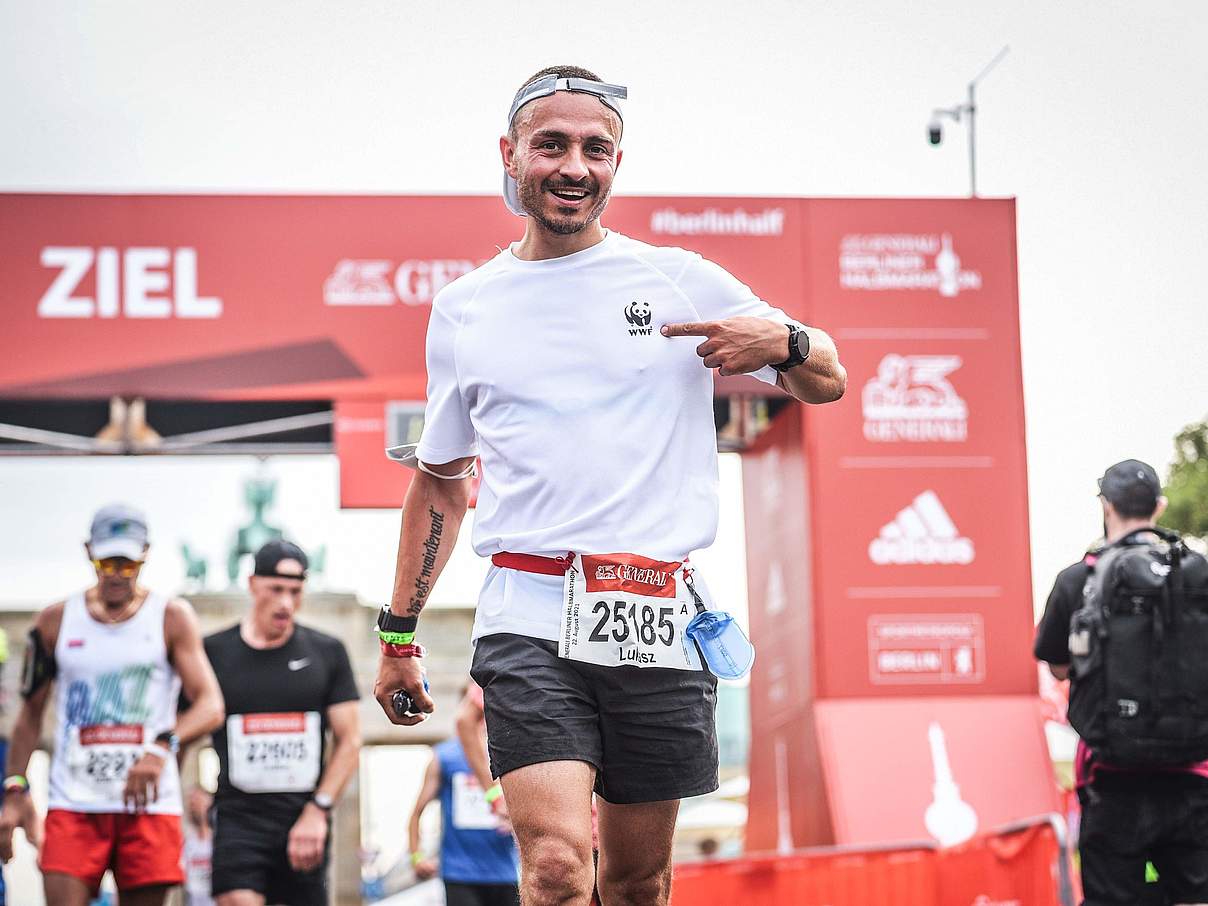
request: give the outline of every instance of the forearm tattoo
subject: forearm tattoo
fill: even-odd
[[[423,544],[423,553],[420,572],[414,583],[414,592],[409,602],[408,616],[419,617],[431,589],[436,562],[443,532],[444,514],[437,511],[430,505],[428,511],[430,518],[430,530],[427,538]]]

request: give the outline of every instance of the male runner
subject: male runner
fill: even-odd
[[[326,906],[330,813],[358,765],[360,741],[358,695],[348,655],[341,640],[294,621],[302,602],[308,558],[296,544],[279,540],[267,543],[255,555],[254,573],[248,580],[253,605],[239,624],[205,638],[205,650],[219,677],[227,704],[227,721],[212,736],[221,763],[215,804],[212,891],[218,906],[261,906],[266,903],[294,906]],[[324,759],[328,729],[333,739],[329,758]]]
[[[96,894],[105,871],[112,868],[123,906],[159,906],[169,887],[181,883],[182,803],[176,756],[180,744],[198,738],[221,724],[223,714],[220,690],[204,653],[197,619],[189,603],[152,592],[136,582],[149,548],[146,521],[139,511],[117,504],[96,512],[85,548],[97,574],[97,585],[39,612],[28,642],[22,692],[24,701],[13,729],[5,783],[6,796],[0,820],[0,858],[11,859],[13,829],[31,827],[36,818],[24,774],[39,737],[50,690],[56,688],[57,729],[49,779],[49,806],[40,858],[46,901],[57,906],[84,906]],[[192,705],[178,715],[178,697],[182,686]]]
[[[654,247],[604,229],[600,223],[620,160],[622,87],[603,84],[592,72],[569,66],[542,70],[520,88],[500,143],[508,206],[527,217],[524,238],[437,295],[427,333],[428,397],[423,434],[415,452],[416,475],[405,500],[393,598],[378,620],[383,656],[374,693],[394,723],[414,725],[435,707],[423,688],[414,630],[432,586],[447,561],[467,506],[467,477],[479,455],[483,472],[474,528],[474,549],[493,560],[478,603],[472,676],[483,686],[492,770],[500,777],[521,851],[524,903],[586,905],[592,893],[590,792],[599,792],[600,895],[609,905],[667,903],[672,839],[679,799],[716,789],[715,681],[684,634],[698,595],[708,601],[707,589],[685,561],[714,540],[718,515],[712,368],[724,375],[750,373],[806,402],[827,403],[843,395],[847,378],[831,339],[821,330],[796,324],[718,266],[682,249]],[[410,697],[414,710],[398,714],[391,701],[399,689]]]

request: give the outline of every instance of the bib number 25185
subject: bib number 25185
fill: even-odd
[[[658,561],[632,554],[576,555],[566,575],[559,653],[562,657],[611,667],[626,666],[700,669],[699,654],[683,632],[696,610],[683,581],[683,563]]]

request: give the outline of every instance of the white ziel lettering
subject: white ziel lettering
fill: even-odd
[[[221,316],[223,308],[222,299],[215,297],[198,297],[197,256],[195,248],[177,248],[174,260],[174,272],[173,276],[175,311],[178,318],[213,319]]]
[[[222,298],[199,296],[197,253],[194,248],[182,247],[173,251],[165,247],[132,247],[119,252],[118,248],[51,247],[41,250],[42,266],[60,268],[60,272],[38,302],[38,316],[45,318],[115,318],[121,314],[128,318],[161,318],[212,319],[222,316]],[[73,296],[95,262],[95,297]],[[172,292],[170,299],[166,294],[170,288]]]
[[[168,249],[159,247],[138,247],[127,249],[124,258],[123,276],[124,280],[124,312],[128,318],[166,318],[171,316],[171,307],[168,298],[154,297],[149,293],[168,290],[169,280],[167,272],[152,269],[165,268],[170,260]]]
[[[104,247],[98,250],[96,261],[96,291],[97,313],[101,318],[115,318],[119,313],[119,254],[116,248]]]
[[[45,267],[59,267],[61,271],[41,298],[38,305],[38,316],[45,318],[87,318],[93,315],[93,299],[88,297],[75,297],[71,295],[92,265],[94,256],[91,248],[65,247],[45,247],[41,254],[41,264]]]

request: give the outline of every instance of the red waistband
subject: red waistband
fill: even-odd
[[[544,575],[553,575],[560,576],[566,573],[573,559],[573,555],[568,553],[565,557],[554,558],[522,553],[502,552],[492,555],[491,561],[495,566]]]

